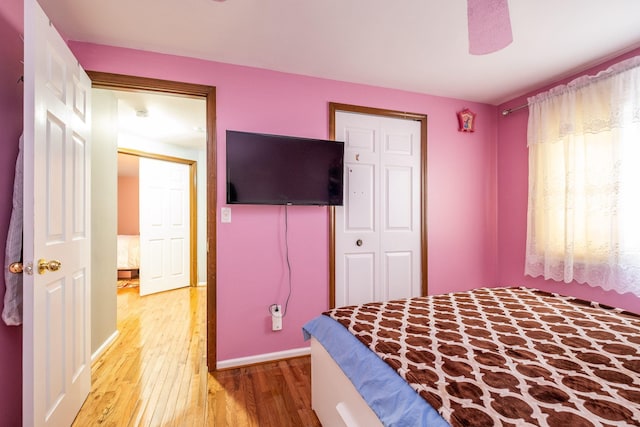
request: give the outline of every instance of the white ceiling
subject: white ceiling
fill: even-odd
[[[514,42],[506,48],[490,55],[476,56],[468,54],[467,13],[465,0],[102,0],[40,0],[42,6],[63,35],[72,40],[134,48],[307,75],[495,104],[500,103],[640,46],[640,0],[509,0]]]
[[[191,149],[204,150],[206,146],[206,102],[204,98],[191,98],[164,94],[113,90],[109,91],[118,99],[118,132],[120,136],[130,136],[134,138],[149,140],[166,144],[176,145]]]
[[[206,150],[206,103],[204,98],[192,98],[156,93],[108,90],[117,99],[118,111],[118,138],[132,138],[136,140],[150,141],[177,146],[193,150]],[[138,156],[118,153],[118,176],[138,176]]]

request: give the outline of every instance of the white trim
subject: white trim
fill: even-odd
[[[93,353],[91,357],[91,361],[92,363],[105,352],[110,345],[115,341],[119,334],[119,330],[116,330],[111,336],[107,338],[103,344]]]
[[[206,286],[207,284],[206,280],[205,282],[198,282],[197,286]]]
[[[223,369],[232,368],[267,362],[302,356],[311,355],[310,347],[301,348],[288,350],[245,357],[220,361],[218,361],[216,365],[217,369]]]

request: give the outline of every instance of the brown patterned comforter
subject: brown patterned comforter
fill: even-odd
[[[453,426],[535,425],[544,426],[640,426],[640,316],[588,302],[525,288],[483,288],[472,291],[338,308],[325,313],[339,322],[394,369],[432,406]]]

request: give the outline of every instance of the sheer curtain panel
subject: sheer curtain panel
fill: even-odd
[[[528,125],[529,181],[527,239],[525,275],[567,282],[575,281],[622,293],[631,292],[640,297],[640,57],[635,57],[617,64],[595,76],[583,76],[566,85],[559,86],[528,99],[530,111]]]

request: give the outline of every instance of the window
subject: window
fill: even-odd
[[[631,292],[640,296],[640,56],[618,64],[595,76],[585,76],[529,99],[530,111],[528,129],[529,163],[529,199],[525,275],[567,282],[575,281],[622,293]]]

